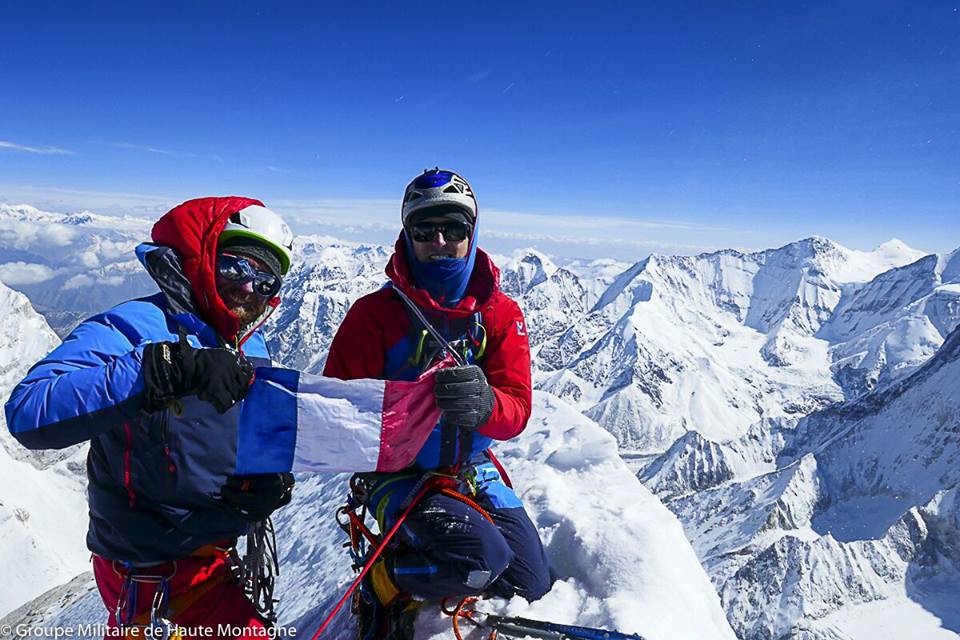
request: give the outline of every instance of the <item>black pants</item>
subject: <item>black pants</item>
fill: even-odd
[[[424,498],[411,513],[397,534],[403,545],[387,564],[396,583],[402,590],[423,598],[488,594],[508,598],[518,594],[531,601],[541,598],[550,588],[552,581],[547,561],[537,530],[522,507],[496,508],[482,493],[477,495],[477,501],[496,523],[491,523],[472,507],[448,496],[436,494]]]

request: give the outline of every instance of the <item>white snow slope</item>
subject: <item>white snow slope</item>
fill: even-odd
[[[797,417],[906,375],[934,352],[947,332],[960,321],[958,299],[949,270],[937,268],[939,256],[928,256],[918,268],[900,267],[914,263],[922,254],[892,242],[870,253],[852,251],[823,238],[811,238],[776,249],[748,254],[726,251],[690,257],[653,255],[625,270],[583,315],[571,304],[564,330],[544,337],[537,351],[537,385],[568,400],[614,434],[624,449],[649,454],[660,453],[690,430],[716,441],[739,437],[758,421]],[[890,280],[890,287],[903,289],[894,300],[873,278]],[[922,274],[923,286],[910,286]]]
[[[673,498],[667,504],[680,518],[720,593],[733,628],[741,638],[836,638],[889,637],[906,622],[929,631],[924,637],[960,637],[960,503],[960,398],[956,384],[960,371],[960,331],[957,327],[930,361],[912,375],[861,399],[805,417],[791,430],[780,430],[780,453],[771,472]],[[738,441],[719,451],[703,448],[722,460],[735,459],[749,447]]]
[[[50,455],[36,454],[22,448],[8,432],[4,418],[0,410],[0,565],[4,570],[4,578],[0,583],[0,616],[49,589],[71,578],[84,569],[88,556],[83,537],[87,522],[86,512],[84,451],[74,448]],[[40,315],[34,311],[26,297],[0,283],[0,399],[3,403],[15,384],[25,375],[30,365],[58,344],[59,340]]]

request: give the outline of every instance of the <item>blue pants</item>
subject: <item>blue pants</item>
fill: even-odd
[[[476,510],[463,502],[441,494],[431,495],[423,499],[411,513],[397,534],[403,545],[387,561],[387,567],[400,589],[423,598],[487,594],[508,598],[518,594],[531,601],[539,599],[549,590],[552,582],[548,564],[537,530],[521,506],[495,507],[492,497],[482,490],[473,497],[487,512],[495,524],[491,523]]]

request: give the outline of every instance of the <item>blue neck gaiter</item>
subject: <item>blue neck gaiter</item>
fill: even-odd
[[[446,307],[455,307],[464,296],[474,267],[478,237],[478,224],[475,224],[467,256],[463,258],[447,258],[422,262],[416,259],[411,239],[405,228],[403,234],[407,252],[407,260],[415,283],[418,288],[425,289],[436,302]]]

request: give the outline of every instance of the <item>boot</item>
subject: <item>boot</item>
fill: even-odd
[[[421,603],[406,593],[402,593],[392,579],[386,560],[381,558],[376,561],[362,581],[354,602],[354,611],[357,617],[357,640],[412,640],[414,635],[414,622]]]

